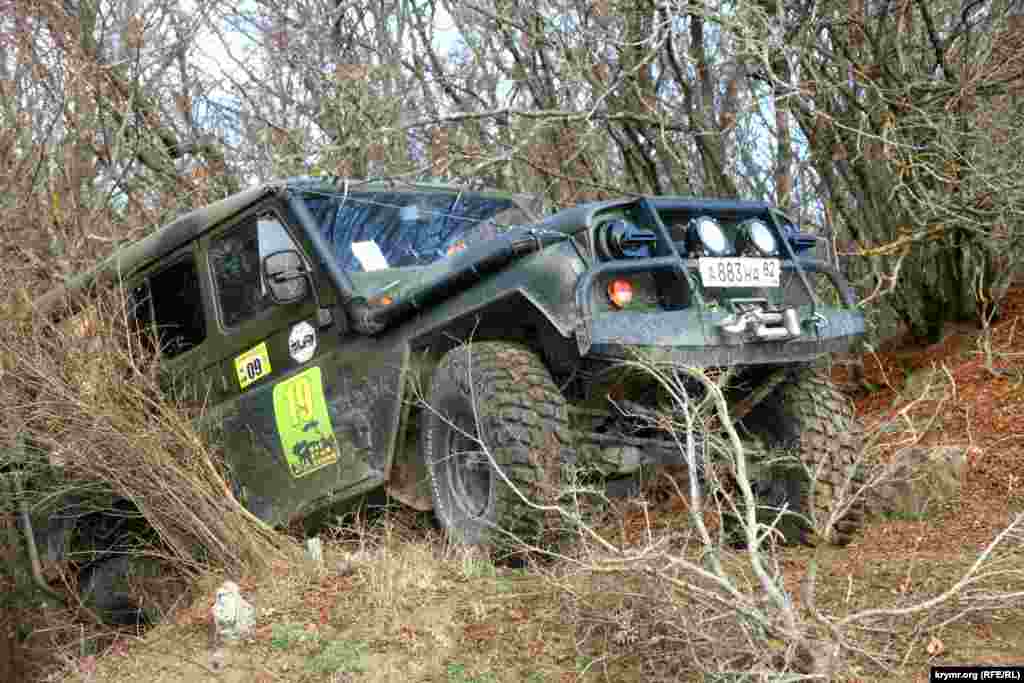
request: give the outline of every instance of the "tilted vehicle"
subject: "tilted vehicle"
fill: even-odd
[[[865,326],[845,279],[826,263],[802,257],[815,242],[767,203],[670,197],[628,198],[587,204],[538,219],[523,197],[439,185],[297,179],[262,185],[187,214],[157,232],[120,250],[100,267],[36,301],[38,312],[61,310],[68,296],[103,281],[123,281],[138,324],[158,330],[166,368],[208,392],[211,418],[222,425],[234,488],[241,503],[261,519],[278,526],[381,487],[415,509],[430,510],[454,539],[471,544],[494,541],[497,527],[531,538],[542,528],[544,515],[522,498],[548,500],[566,463],[597,471],[609,478],[630,475],[646,465],[681,462],[680,450],[641,424],[660,405],[654,381],[623,370],[621,361],[644,356],[696,368],[729,368],[735,373],[726,393],[743,431],[771,449],[784,448],[820,471],[814,486],[792,467],[755,468],[754,482],[763,504],[827,519],[837,493],[855,474],[859,437],[849,403],[809,364],[831,352],[847,350]],[[823,534],[845,543],[859,522],[856,509]],[[797,542],[807,530],[798,524],[785,533]]]

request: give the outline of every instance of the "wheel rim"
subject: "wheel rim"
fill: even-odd
[[[453,420],[453,425],[448,432],[447,454],[449,487],[457,506],[472,517],[477,518],[484,516],[490,505],[491,499],[492,472],[487,454],[481,450],[481,446],[473,436],[476,432],[471,418],[464,417]]]

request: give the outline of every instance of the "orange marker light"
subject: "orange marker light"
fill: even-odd
[[[609,283],[607,291],[611,303],[617,307],[622,308],[630,304],[633,298],[633,286],[628,280],[620,279],[615,279]]]

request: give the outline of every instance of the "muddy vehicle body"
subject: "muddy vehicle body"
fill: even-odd
[[[698,368],[733,368],[737,379],[729,395],[749,432],[821,465],[826,479],[816,505],[826,512],[843,478],[849,481],[858,441],[850,406],[808,365],[834,351],[847,350],[865,329],[848,284],[829,264],[803,257],[815,240],[799,233],[785,216],[764,203],[667,197],[631,198],[587,204],[542,218],[520,197],[436,185],[336,182],[305,179],[268,183],[188,214],[150,236],[119,251],[98,269],[39,299],[37,311],[59,310],[68,297],[103,281],[122,282],[140,324],[157,328],[167,371],[192,382],[208,396],[209,419],[221,427],[235,495],[253,514],[273,525],[284,525],[383,486],[392,497],[420,510],[432,509],[448,533],[463,543],[489,543],[499,527],[527,537],[540,531],[544,517],[525,500],[549,495],[567,463],[590,468],[610,479],[632,475],[643,466],[682,462],[679,450],[631,425],[622,401],[641,412],[658,408],[651,386],[624,378],[618,365],[638,355]],[[809,513],[808,485],[775,473],[759,479],[767,503]],[[844,542],[855,523],[831,529],[833,540]]]

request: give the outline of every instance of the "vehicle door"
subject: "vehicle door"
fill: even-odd
[[[389,444],[374,424],[376,399],[388,391],[397,396],[397,376],[367,389],[363,380],[372,364],[397,365],[379,354],[368,340],[356,337],[346,331],[344,313],[337,308],[337,299],[298,224],[285,205],[275,201],[259,207],[203,237],[201,249],[207,257],[212,309],[215,313],[222,392],[211,424],[218,425],[235,492],[250,511],[271,524],[284,524],[330,502],[384,483],[383,452]],[[260,266],[267,254],[287,249],[297,250],[316,284],[303,300],[288,304],[274,304]],[[398,417],[386,413],[384,417],[390,426]]]

